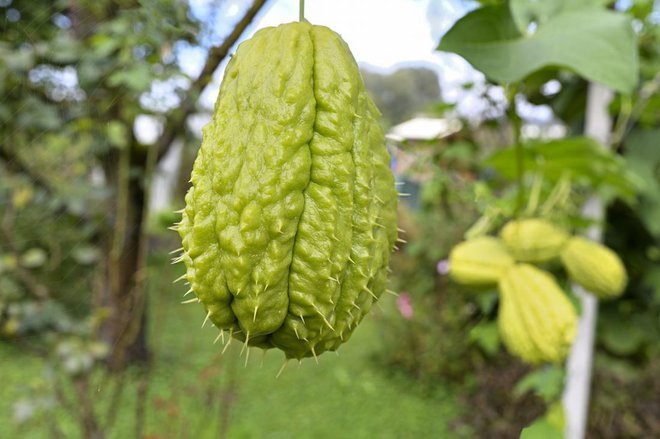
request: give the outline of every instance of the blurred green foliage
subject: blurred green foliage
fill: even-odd
[[[440,99],[440,89],[437,74],[432,70],[425,68],[401,68],[389,74],[384,74],[372,72],[367,69],[362,69],[361,74],[367,90],[377,107],[382,113],[383,118],[382,123],[386,126],[396,125],[414,116],[416,112],[424,111],[426,107]]]
[[[147,243],[144,218],[149,202],[150,180],[156,161],[164,156],[175,139],[191,140],[185,117],[194,110],[201,90],[210,80],[210,75],[194,86],[195,76],[187,76],[176,48],[182,45],[208,50],[202,38],[214,23],[205,23],[192,16],[188,2],[175,0],[67,0],[45,1],[7,0],[0,3],[0,212],[0,342],[42,357],[48,362],[47,381],[59,380],[77,390],[68,398],[41,386],[27,387],[41,409],[57,405],[74,418],[61,435],[75,438],[77,427],[85,437],[100,437],[97,406],[88,394],[91,376],[109,376],[97,365],[147,357],[144,333],[140,328],[144,318],[144,271]],[[151,120],[156,143],[142,135],[145,131],[135,129],[139,117]],[[53,434],[47,421],[35,435]],[[21,417],[25,418],[33,409],[25,402]],[[119,396],[110,405],[118,405]]]
[[[0,217],[3,226],[0,244],[0,268],[3,286],[0,290],[0,327],[7,326],[0,336],[17,337],[50,328],[59,320],[61,330],[72,317],[83,317],[90,309],[93,289],[101,283],[99,269],[107,256],[106,247],[123,219],[115,203],[121,189],[114,176],[120,150],[130,150],[130,168],[122,177],[143,181],[143,158],[149,146],[140,144],[132,130],[137,115],[166,114],[174,110],[183,89],[175,89],[169,94],[176,102],[168,106],[158,100],[159,93],[152,88],[157,81],[188,81],[172,53],[175,42],[194,43],[201,24],[190,17],[186,3],[167,0],[125,1],[90,0],[45,2],[13,0],[1,4],[0,13],[8,18],[0,20],[0,146]]]
[[[370,365],[371,354],[383,345],[375,319],[370,315],[347,344],[339,350],[339,355],[321,356],[318,365],[311,359],[300,364],[291,360],[280,376],[275,378],[284,361],[283,355],[270,353],[264,356],[254,348],[246,367],[240,353],[242,345],[235,343],[221,356],[221,345],[212,345],[217,332],[210,326],[191,337],[190,322],[202,319],[201,308],[181,305],[179,301],[185,290],[180,284],[171,284],[181,269],[170,269],[167,254],[153,256],[150,271],[152,289],[150,307],[157,317],[150,322],[150,341],[155,353],[146,408],[145,436],[169,438],[183,437],[218,438],[224,421],[230,438],[272,437],[329,438],[349,437],[353,438],[450,437],[447,427],[459,412],[454,391],[443,386],[427,387],[403,375],[388,376]],[[57,377],[58,363],[50,363],[44,372],[42,361],[26,352],[7,344],[0,344],[0,374],[3,378],[3,397],[0,401],[0,423],[3,437],[38,438],[53,437],[57,431],[67,438],[80,437],[76,422],[53,394],[55,385],[70,398],[75,390]],[[132,367],[123,378],[111,377],[98,373],[92,376],[97,410],[107,411],[117,379],[126,380],[126,392],[113,429],[107,432],[107,438],[133,437],[137,387],[145,372]],[[395,297],[388,296],[383,299],[383,308],[391,309]],[[88,360],[81,356],[69,365],[76,368]],[[76,346],[66,342],[60,349],[78,350]]]
[[[89,314],[91,293],[108,240],[119,223],[112,204],[120,190],[108,182],[119,168],[138,187],[145,188],[145,159],[154,146],[140,143],[133,130],[136,118],[144,114],[164,120],[175,116],[191,82],[176,60],[176,44],[199,45],[203,24],[190,17],[187,2],[164,0],[58,0],[54,2],[17,0],[0,5],[0,96],[0,303],[0,338],[15,344],[0,343],[0,375],[8,385],[0,403],[1,424],[12,437],[43,437],[44,431],[60,431],[64,437],[76,437],[78,425],[62,407],[52,385],[58,377],[91,373],[100,390],[100,408],[108,408],[111,379],[92,367],[107,355],[107,346],[93,338],[104,312]],[[507,121],[499,116],[474,129],[471,125],[449,142],[419,145],[419,167],[432,172],[422,187],[420,209],[404,218],[406,244],[393,258],[392,288],[408,299],[414,313],[408,318],[395,298],[386,298],[378,327],[367,321],[339,359],[323,359],[319,367],[307,364],[273,380],[282,362],[274,356],[234,370],[239,390],[228,389],[229,362],[239,356],[235,351],[221,359],[208,347],[213,337],[191,337],[183,322],[202,317],[167,300],[173,287],[158,284],[150,295],[156,313],[150,332],[157,354],[147,414],[147,433],[165,435],[188,430],[211,435],[221,425],[222,398],[230,399],[231,430],[236,437],[285,436],[302,429],[314,437],[343,437],[349,424],[355,437],[448,436],[447,420],[457,414],[456,399],[472,411],[458,423],[455,433],[469,425],[467,437],[511,437],[557,397],[562,377],[556,369],[529,372],[502,352],[494,322],[498,302],[494,291],[473,295],[448,281],[437,265],[480,215],[492,212],[491,227],[515,210],[515,192],[506,179],[511,176],[511,153],[475,135],[481,129],[508,130]],[[608,199],[623,198],[630,204],[612,203],[606,225],[606,241],[623,257],[632,280],[623,298],[601,305],[590,430],[597,438],[656,437],[660,370],[660,263],[658,126],[660,122],[660,31],[651,0],[635,1],[625,13],[635,20],[641,83],[635,93],[617,96],[610,109],[616,121],[613,141],[621,157],[599,151],[594,143],[582,138],[528,143],[525,165],[536,174],[525,182],[529,196],[540,178],[539,199],[551,196],[568,169],[575,197],[566,210],[575,210],[586,189],[598,188]],[[530,103],[549,106],[571,134],[583,132],[586,80],[556,65],[576,61],[563,57],[531,70],[522,63],[509,63],[490,77],[497,79],[527,75],[517,89]],[[630,44],[621,13],[601,11],[577,17],[603,37],[594,57],[584,56],[573,70],[628,91],[635,56],[627,63],[602,48],[616,50]],[[400,122],[440,93],[428,72],[406,72],[372,79],[390,123]],[[533,2],[511,1],[512,13],[502,34],[494,36],[498,50],[521,44],[530,19],[547,28],[556,5],[571,2]],[[482,47],[488,28],[453,40],[454,48],[487,68],[494,56]],[[121,410],[114,435],[124,437],[131,434],[138,400],[133,391]],[[387,379],[366,366],[369,356],[397,371],[402,368],[423,381],[414,385],[407,376]],[[533,39],[533,49],[545,42],[567,46],[564,36],[542,33]],[[46,346],[52,355],[45,375],[39,373],[42,363],[24,351],[42,353]],[[426,384],[449,378],[461,384],[450,391]],[[532,430],[557,425],[551,409]],[[126,375],[133,389],[141,383],[143,371],[133,370]],[[169,215],[153,218],[153,231],[172,221]],[[158,273],[169,282],[170,269],[157,266]],[[551,79],[559,85],[556,93],[544,90]],[[91,179],[101,168],[106,179]],[[516,35],[512,41],[499,41],[502,35]],[[624,68],[622,81],[611,77]],[[616,67],[594,69],[597,62]],[[529,48],[518,55],[529,60]],[[499,150],[486,162],[487,151]],[[615,33],[604,24],[616,23]],[[129,168],[115,166],[124,159]]]
[[[420,198],[419,211],[406,213],[405,202],[399,220],[403,238],[408,241],[400,252],[394,253],[391,265],[394,269],[391,289],[410,296],[414,315],[406,321],[404,314],[396,313],[387,316],[383,331],[388,347],[381,358],[389,364],[407,370],[419,378],[437,377],[442,375],[448,378],[461,380],[465,372],[465,361],[470,349],[463,339],[463,334],[470,326],[478,311],[469,307],[469,300],[461,294],[456,286],[450,284],[438,274],[436,264],[445,258],[453,245],[461,240],[465,230],[476,218],[476,212],[471,202],[471,180],[456,173],[449,174],[441,170],[441,164],[453,151],[437,144],[422,147],[433,152],[417,165],[433,171],[433,178],[425,183]],[[468,168],[474,166],[474,160]]]
[[[632,2],[624,12],[600,10],[611,2],[581,2],[579,12],[570,1],[537,2],[509,1],[480,2],[493,5],[467,15],[450,30],[438,48],[459,53],[492,79],[504,82],[520,80],[515,88],[505,83],[505,91],[535,105],[547,105],[567,131],[567,138],[525,140],[522,156],[526,174],[521,189],[512,185],[517,173],[514,148],[505,149],[482,140],[475,134],[489,126],[509,132],[511,120],[498,115],[450,142],[439,141],[427,146],[434,158],[451,145],[473,136],[474,148],[466,150],[474,165],[469,178],[449,166],[438,166],[420,191],[434,194],[437,203],[424,204],[413,215],[418,224],[408,233],[406,249],[394,258],[394,283],[399,290],[410,294],[415,312],[412,318],[386,322],[397,333],[406,334],[398,339],[402,349],[382,354],[424,380],[460,375],[462,381],[480,386],[475,392],[468,392],[467,406],[478,415],[462,418],[485,437],[513,437],[521,431],[514,428],[538,418],[522,435],[527,438],[560,437],[564,421],[557,418],[557,402],[563,387],[563,369],[553,368],[515,374],[520,367],[510,359],[503,360],[494,320],[497,310],[497,294],[491,293],[467,295],[432,269],[447,256],[452,244],[444,241],[448,235],[459,241],[471,222],[481,217],[467,233],[482,233],[497,230],[504,220],[516,214],[530,215],[539,212],[577,231],[592,224],[580,215],[580,206],[594,191],[610,205],[604,226],[606,243],[621,255],[630,276],[629,288],[621,298],[600,305],[589,432],[596,437],[611,438],[628,437],[641,438],[657,435],[652,413],[659,401],[651,389],[658,389],[657,367],[660,347],[660,290],[657,203],[659,181],[655,148],[659,118],[660,65],[657,12],[651,1]],[[584,129],[587,83],[586,79],[603,82],[619,91],[610,108],[614,124],[612,139],[614,152],[606,152],[597,142],[580,136]],[[581,34],[561,50],[567,26],[554,26],[567,16],[585,25],[572,25],[570,35]],[[438,190],[437,181],[452,182],[459,176],[470,182],[468,186],[450,185],[448,191]],[[537,399],[526,400],[527,406],[546,407],[546,414],[526,412],[519,402],[532,396]],[[518,204],[517,193],[524,190],[523,205]],[[506,417],[507,426],[503,426],[495,414]],[[596,26],[604,38],[593,38]],[[432,358],[426,364],[420,351]],[[495,151],[484,161],[484,151]],[[447,191],[454,197],[445,205]],[[587,49],[579,60],[571,58]],[[604,378],[618,384],[601,384]],[[498,387],[492,380],[500,379],[503,387]],[[460,211],[459,218],[446,213]],[[410,355],[402,347],[407,343]]]
[[[637,175],[621,157],[605,149],[596,141],[587,137],[576,136],[568,138],[544,141],[531,141],[525,144],[523,162],[527,172],[539,174],[547,183],[556,184],[563,178],[568,178],[575,191],[580,187],[595,191],[607,199],[620,198],[629,202],[634,202],[639,185]],[[516,171],[514,147],[498,151],[489,157],[485,164],[492,167],[502,176],[511,180],[515,178]]]

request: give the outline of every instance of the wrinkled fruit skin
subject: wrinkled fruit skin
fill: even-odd
[[[490,236],[480,236],[460,243],[453,248],[449,257],[449,274],[454,281],[461,284],[474,287],[496,285],[506,270],[514,264],[514,259],[508,252],[501,240]]]
[[[627,276],[625,268],[621,260],[615,252],[603,245],[585,238],[576,236],[571,238],[561,253],[560,257],[563,265],[571,279],[601,299],[609,299],[621,295],[625,289],[627,282]]]
[[[545,262],[558,257],[561,250],[568,238],[567,234],[548,221],[541,219],[524,219],[520,220],[513,220],[507,223],[501,230],[500,235],[507,248],[516,260],[522,262],[538,263]]]
[[[335,349],[350,337],[351,333],[385,289],[389,255],[397,238],[396,217],[397,196],[389,158],[378,122],[380,114],[367,95],[356,64],[346,44],[333,30],[303,22],[262,29],[240,46],[227,67],[212,120],[204,129],[202,144],[194,168],[179,233],[182,238],[188,282],[216,326],[251,346],[282,349],[288,358],[304,358]]]
[[[510,352],[531,365],[546,362],[558,363],[564,360],[576,335],[577,325],[576,311],[551,274],[545,271],[528,264],[516,264],[507,271],[500,281],[499,286],[501,297],[498,319],[498,327],[504,344]]]

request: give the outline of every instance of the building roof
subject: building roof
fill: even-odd
[[[462,124],[459,120],[453,119],[422,117],[416,117],[391,128],[387,134],[388,138],[394,141],[415,140],[431,140],[446,137],[458,131],[462,128]]]

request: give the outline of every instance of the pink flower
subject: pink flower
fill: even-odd
[[[396,303],[399,311],[403,318],[407,320],[411,320],[414,313],[413,309],[411,296],[405,292],[401,292],[397,298]]]

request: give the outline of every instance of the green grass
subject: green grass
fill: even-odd
[[[222,422],[227,419],[228,438],[445,438],[453,436],[447,431],[449,421],[459,413],[452,392],[444,387],[424,388],[402,376],[389,373],[369,358],[380,345],[377,323],[368,316],[350,341],[339,350],[339,355],[327,353],[320,356],[318,364],[311,360],[289,362],[281,375],[276,377],[285,360],[276,350],[263,356],[261,350],[252,349],[246,367],[239,343],[235,343],[221,356],[222,344],[213,344],[217,331],[209,325],[200,330],[203,313],[200,305],[179,305],[183,287],[171,286],[168,281],[176,275],[161,269],[158,281],[152,283],[150,294],[150,337],[155,356],[146,406],[145,436],[151,438],[218,438]],[[39,386],[44,367],[41,359],[0,343],[0,437],[47,438],[46,420],[55,419],[67,438],[81,435],[73,418],[60,408],[49,411],[18,428],[11,419],[13,403],[24,395],[26,386]],[[129,374],[116,423],[108,438],[132,438],[135,418],[137,370]],[[94,383],[94,397],[102,410],[110,397],[113,386],[111,381],[101,376]]]

